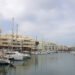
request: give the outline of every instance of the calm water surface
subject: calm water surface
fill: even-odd
[[[14,64],[14,67],[6,66],[0,66],[0,75],[75,75],[75,56],[71,54],[67,53],[56,53],[58,54],[53,53],[55,54],[41,55],[35,55],[37,56],[33,55],[32,58],[24,61],[21,61],[19,62],[20,61],[16,61],[12,64]]]

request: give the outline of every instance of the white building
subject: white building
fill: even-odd
[[[57,44],[53,43],[46,42],[42,41],[39,41],[38,50],[40,51],[44,51],[42,50],[49,51],[47,50],[52,51],[57,51],[59,47]]]

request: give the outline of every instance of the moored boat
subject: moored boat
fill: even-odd
[[[10,64],[10,60],[2,56],[0,56],[0,65],[9,65]]]
[[[30,59],[31,58],[31,54],[27,51],[21,51],[19,52],[23,55],[24,59]]]
[[[20,53],[17,51],[9,51],[11,52],[7,52],[5,53],[7,58],[15,61],[22,61],[24,56],[22,56],[24,55]]]
[[[6,65],[10,64],[10,60],[9,59],[5,57],[5,54],[3,50],[1,50],[0,53],[0,65],[4,64],[3,65],[5,64]]]

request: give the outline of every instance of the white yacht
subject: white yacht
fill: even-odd
[[[31,55],[26,53],[22,52],[24,58],[31,58]]]
[[[14,60],[15,61],[22,61],[24,57],[22,53],[20,53],[17,51],[9,51],[5,53],[7,58],[10,59]]]
[[[0,51],[0,65],[5,64],[10,64],[10,60],[6,58],[4,52],[2,51]]]
[[[71,51],[70,53],[74,55],[75,55],[75,51]]]
[[[10,64],[10,60],[1,56],[0,57],[0,65],[4,64],[3,65],[5,64],[6,65]]]
[[[19,52],[23,55],[24,59],[27,58],[31,58],[31,56],[29,52],[27,51],[21,51]]]
[[[13,52],[16,53],[12,56],[14,59],[15,60],[21,60],[19,61],[23,60],[24,57],[22,53],[20,53],[17,51]]]

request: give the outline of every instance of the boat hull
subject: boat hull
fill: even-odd
[[[0,65],[9,65],[10,63],[11,62],[7,59],[0,59]]]
[[[13,59],[15,61],[23,61],[23,56],[14,56]]]

